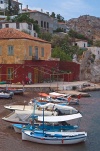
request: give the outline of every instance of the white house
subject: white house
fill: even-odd
[[[22,3],[18,2],[18,0],[11,0],[11,4],[12,8],[14,7],[18,7],[19,8],[19,12],[22,12]],[[0,10],[5,12],[5,11],[8,7],[8,0],[0,0]]]
[[[74,47],[75,46],[79,46],[81,48],[87,48],[88,46],[88,42],[85,40],[78,40],[80,39],[76,40],[72,43]]]
[[[37,37],[37,34],[35,30],[34,29],[33,23],[32,25],[31,23],[29,24],[25,22],[21,23],[15,22],[0,22],[0,29],[5,28],[12,28],[16,29],[20,31],[24,31],[30,34],[31,36],[36,37]]]

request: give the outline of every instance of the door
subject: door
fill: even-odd
[[[34,83],[38,83],[38,68],[36,66],[34,69]]]

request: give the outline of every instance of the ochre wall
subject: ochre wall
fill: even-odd
[[[37,41],[30,40],[24,39],[11,39],[7,40],[0,40],[0,45],[2,48],[2,54],[0,56],[0,64],[22,64],[24,60],[32,60],[32,56],[29,56],[29,46],[32,46],[33,47],[32,52],[33,50],[33,56],[35,51],[34,48],[36,45],[38,48],[38,56],[41,60],[44,59],[42,60],[47,60],[51,55],[51,44],[47,43],[45,43]],[[14,46],[14,55],[12,56],[8,56],[8,46],[10,45]],[[41,57],[41,47],[45,48],[44,49],[44,57]]]

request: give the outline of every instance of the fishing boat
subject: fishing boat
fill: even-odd
[[[65,132],[59,131],[61,132],[55,131],[53,133],[52,129],[50,132],[46,131],[45,132],[44,126],[43,128],[42,132],[41,130],[24,130],[23,128],[22,133],[22,140],[32,141],[33,142],[45,144],[58,144],[56,145],[61,144],[74,144],[78,143],[83,142],[86,140],[87,134],[86,132],[68,132],[70,131]],[[69,117],[73,115],[69,115],[63,116],[65,115],[58,117],[45,117],[44,114],[44,109],[43,111],[43,117],[38,117],[38,120],[41,121],[42,119],[43,123],[43,126],[45,121],[46,122],[47,121],[52,122],[65,121],[65,118],[67,121],[67,118],[71,118]]]
[[[79,99],[77,98],[72,98],[70,94],[64,94],[56,92],[51,92],[50,94],[49,92],[49,96],[54,99],[57,100],[61,101],[60,102],[64,101],[62,102],[68,102],[69,105],[73,105],[71,104],[75,105],[79,105]]]
[[[22,133],[22,140],[25,140],[34,142],[44,144],[57,144],[55,145],[62,144],[74,144],[78,143],[83,142],[86,140],[87,134],[86,132],[49,132],[37,131],[23,130]]]
[[[1,92],[0,93],[0,99],[12,99],[13,95],[11,93]]]
[[[19,95],[23,95],[23,94],[25,90],[23,89],[15,88],[9,87],[5,90],[8,92],[13,92],[16,96],[18,94]]]
[[[2,120],[3,120],[10,123],[28,124],[30,122],[30,118],[32,115],[33,113],[34,115],[33,110],[28,110],[24,111],[26,110],[20,111],[16,110],[14,111],[8,115],[2,118]],[[55,111],[56,112],[52,111],[45,111],[44,115],[45,113],[45,116],[50,116],[51,115],[52,116],[57,115],[57,112]],[[40,115],[40,117],[43,113],[42,112],[44,111],[40,110],[37,110],[36,108],[35,113],[35,115]]]
[[[66,117],[67,116],[61,116],[51,117],[47,120],[48,119],[44,119],[45,121],[44,127],[42,123],[37,124],[35,123],[34,125],[30,124],[26,125],[20,124],[13,124],[14,129],[16,133],[21,133],[22,129],[27,130],[35,130],[33,129],[43,130],[43,128],[46,130],[44,131],[74,131],[78,129],[79,125],[79,123],[76,125],[69,124],[68,121],[78,119],[79,119],[83,116],[79,113],[77,114],[70,115]],[[37,117],[38,122],[42,122],[43,118],[44,117]],[[58,120],[58,118],[64,118],[61,120],[62,119]],[[50,118],[52,118],[52,121],[51,121],[50,122]],[[52,122],[52,124],[50,123]],[[55,123],[57,124],[54,124]]]
[[[34,105],[35,104],[35,108],[39,109],[37,110],[43,110],[41,109],[45,108],[45,110],[55,112],[55,110],[58,114],[59,115],[68,114],[66,115],[78,113],[79,111],[73,107],[69,106],[67,106],[64,104],[60,104],[48,103],[42,104],[39,102],[34,102],[34,103],[33,105],[28,105],[30,106],[26,105],[28,106],[24,105],[23,106],[21,105],[13,105],[3,106],[7,109],[12,110],[16,110],[29,111],[33,111],[34,107]],[[40,111],[41,113],[42,115],[42,111]]]

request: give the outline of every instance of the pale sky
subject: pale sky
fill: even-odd
[[[29,9],[41,11],[42,8],[43,12],[49,12],[51,15],[51,12],[55,12],[55,14],[59,14],[63,17],[64,17],[65,20],[68,20],[72,18],[78,18],[80,16],[84,15],[88,15],[98,17],[100,17],[100,0],[17,0],[23,4],[23,9],[24,7],[25,9],[27,4]]]

